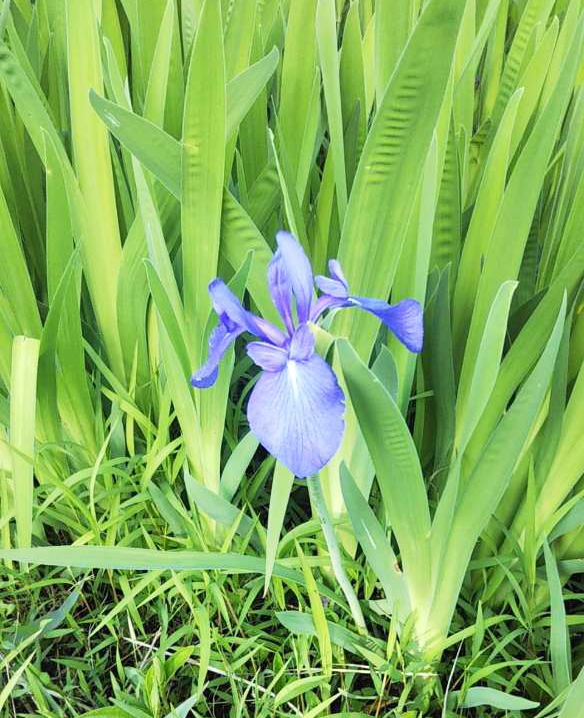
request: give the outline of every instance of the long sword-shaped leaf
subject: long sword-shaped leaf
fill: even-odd
[[[464,360],[465,365],[475,362],[487,318],[493,299],[503,282],[517,277],[533,217],[555,141],[572,91],[582,49],[584,19],[580,24],[572,46],[572,53],[567,61],[565,70],[548,104],[541,114],[516,164],[505,193],[486,255],[479,283]],[[509,236],[514,236],[514,242],[509,242]]]
[[[442,639],[446,636],[464,576],[476,542],[497,506],[509,482],[518,459],[542,404],[550,380],[560,343],[565,319],[566,303],[565,298],[546,346],[533,371],[519,392],[514,402],[497,427],[486,447],[474,471],[464,485],[452,522],[444,529],[448,534],[439,567],[434,566],[436,590],[428,616],[429,630],[427,640],[430,647],[434,641]]]
[[[399,621],[403,624],[408,617],[411,609],[407,585],[407,576],[400,570],[389,540],[374,514],[345,465],[341,464],[341,485],[346,506],[358,540],[372,568],[379,580],[392,607],[392,613],[396,613]]]
[[[430,532],[430,517],[425,486],[416,450],[410,433],[398,407],[377,378],[366,366],[346,340],[338,340],[339,356],[351,400],[375,467],[377,478],[394,533],[400,549],[404,572],[407,577],[413,609],[423,606],[427,596],[428,580],[430,569],[430,553],[428,539]]]
[[[25,548],[31,546],[33,511],[33,467],[35,428],[37,371],[39,351],[39,340],[17,335],[13,341],[12,364],[12,372],[10,392],[10,442],[12,450],[12,474],[14,490],[14,504],[16,520],[17,547]]]
[[[89,98],[94,109],[113,135],[176,197],[180,200],[181,192],[181,143],[169,134],[148,120],[115,103],[105,99],[91,90]],[[275,70],[279,57],[277,48],[273,48],[271,52],[227,83],[226,92],[226,123],[225,130],[226,138],[231,136]]]
[[[423,168],[445,93],[453,60],[454,48],[464,4],[453,0],[431,0],[422,14],[386,90],[368,135],[355,178],[343,227],[338,256],[353,292],[365,295],[387,297],[391,287]],[[337,332],[349,336],[361,357],[368,358],[379,325],[368,317],[346,312],[336,322]]]
[[[186,89],[181,152],[181,209],[183,292],[187,335],[195,365],[202,364],[203,350],[202,341],[211,305],[208,289],[209,282],[217,276],[221,207],[223,192],[225,156],[225,64],[223,46],[223,33],[220,4],[212,0],[206,0],[202,9],[191,57]]]
[[[97,6],[90,0],[66,0],[68,51],[69,93],[70,98],[74,163],[82,195],[91,221],[92,234],[84,237],[85,273],[94,307],[113,369],[120,378],[124,377],[124,366],[117,327],[116,294],[121,252],[121,246],[108,135],[106,129],[92,110],[89,101],[90,88],[102,93],[103,83],[98,27]],[[83,43],[77,42],[83,36]]]

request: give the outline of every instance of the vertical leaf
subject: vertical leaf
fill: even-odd
[[[85,260],[85,274],[99,326],[113,368],[119,379],[124,377],[123,360],[117,326],[116,295],[119,267],[121,259],[121,248],[108,134],[106,129],[93,110],[89,101],[89,93],[91,89],[103,94],[103,82],[96,5],[92,0],[66,0],[67,22],[69,89],[70,99],[74,163],[81,191],[91,222],[91,233],[81,238]],[[81,36],[84,42],[77,41]]]
[[[225,70],[223,48],[223,33],[220,4],[212,0],[206,0],[202,10],[193,48],[187,82],[183,123],[182,164],[182,204],[181,211],[184,302],[188,341],[195,366],[202,363],[204,333],[211,305],[207,289],[209,283],[217,274],[221,213],[224,178],[226,117],[225,88]]]
[[[336,13],[334,0],[318,0],[316,27],[319,54],[331,141],[330,150],[333,154],[333,158],[337,203],[340,224],[342,225],[347,206],[347,184],[343,136],[343,121],[341,107],[340,82],[340,71],[337,45],[336,22]]]
[[[12,356],[12,371],[10,391],[10,442],[12,450],[12,474],[14,490],[14,501],[16,524],[17,548],[31,547],[33,507],[33,469],[36,407],[36,392],[37,372],[40,344],[38,340],[22,336],[14,337]]]

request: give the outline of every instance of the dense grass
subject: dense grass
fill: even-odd
[[[0,716],[151,718],[198,716],[391,716],[397,718],[500,715],[575,718],[584,714],[582,563],[584,556],[584,307],[581,290],[584,273],[584,16],[582,0],[4,0],[0,14],[0,581]],[[338,256],[354,293],[396,301],[413,296],[426,308],[423,353],[411,354],[370,316],[351,310],[331,315],[317,331],[318,348],[335,369],[347,396],[344,444],[318,477],[366,626],[362,626],[341,590],[306,485],[261,448],[247,426],[246,402],[258,374],[239,339],[225,358],[213,389],[193,390],[188,377],[204,361],[213,320],[207,284],[219,274],[252,309],[277,322],[265,280],[277,230],[284,226],[298,236],[317,273]]]

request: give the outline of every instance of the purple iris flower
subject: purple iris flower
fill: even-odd
[[[422,308],[415,299],[406,299],[394,305],[378,299],[350,295],[347,282],[337,260],[329,260],[330,277],[316,276],[316,283],[323,294],[313,302],[314,278],[309,260],[299,242],[289,232],[277,232],[278,247],[268,267],[268,283],[273,302],[282,318],[286,332],[248,311],[220,278],[210,282],[209,291],[219,322],[210,335],[207,361],[190,379],[194,387],[203,388],[211,386],[217,378],[219,361],[234,339],[245,331],[259,338],[247,344],[247,354],[263,370],[250,396],[247,411],[250,428],[264,447],[300,478],[315,474],[331,459],[340,445],[344,429],[344,395],[331,368],[315,350],[315,339],[308,322],[316,322],[326,310],[342,307],[359,307],[374,314],[414,353],[422,349],[423,331]],[[294,314],[292,298],[296,301]]]

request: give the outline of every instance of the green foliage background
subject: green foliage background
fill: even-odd
[[[584,10],[582,0],[4,0],[0,13],[0,601],[0,716],[143,718],[202,716],[399,716],[584,715],[581,564],[584,557],[584,243]],[[245,420],[245,402],[258,374],[238,342],[224,359],[216,386],[203,392],[190,388],[189,375],[203,362],[213,318],[206,285],[220,274],[251,307],[278,322],[267,291],[266,269],[281,226],[298,236],[318,273],[338,256],[354,293],[398,300],[411,295],[425,306],[425,346],[418,358],[361,313],[345,312],[318,330],[318,348],[334,366],[347,394],[346,433],[340,450],[319,478],[366,625],[360,625],[337,583],[305,486],[259,447]]]

